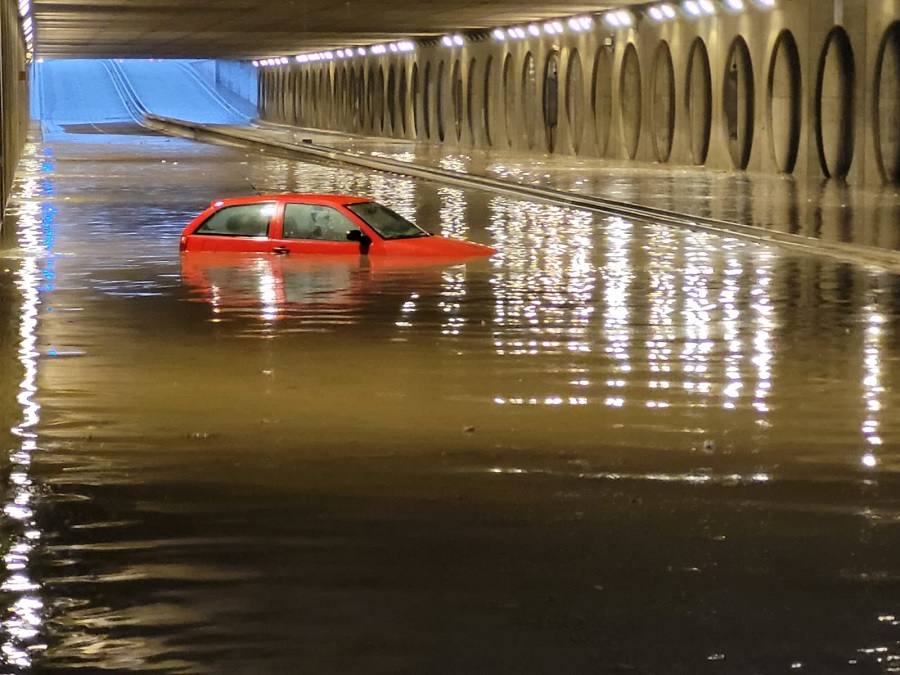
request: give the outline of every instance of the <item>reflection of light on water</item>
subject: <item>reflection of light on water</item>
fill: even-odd
[[[706,235],[688,234],[685,239],[685,260],[682,286],[684,305],[683,311],[685,338],[680,354],[683,377],[683,387],[685,391],[702,396],[702,401],[690,405],[705,407],[712,387],[710,380],[709,367],[710,355],[715,345],[711,338],[712,313],[717,305],[710,297],[710,279],[714,271],[710,258],[711,243]]]
[[[372,179],[374,188],[371,195],[373,199],[386,205],[411,222],[416,223],[416,183],[411,180],[387,175],[375,174]]]
[[[260,261],[257,265],[257,275],[260,301],[262,305],[262,315],[264,320],[268,322],[275,321],[278,316],[278,296],[277,281],[267,261]]]
[[[370,155],[374,157],[379,157],[409,163],[415,161],[417,157],[415,153],[407,151],[403,152],[394,152],[394,153],[378,151],[371,151]]]
[[[578,389],[570,395],[556,391],[539,395],[497,395],[494,400],[499,405],[586,405],[588,401],[583,389],[591,384],[583,375],[588,370],[582,362],[592,350],[590,325],[594,310],[595,271],[593,266],[594,222],[592,213],[495,197],[490,204],[492,241],[501,253],[490,260],[496,271],[491,280],[495,298],[493,339],[496,354],[506,356],[546,356],[557,361],[557,365],[549,367],[557,373],[565,373],[565,384]]]
[[[468,222],[466,216],[466,201],[464,193],[458,189],[441,186],[437,191],[440,201],[439,217],[441,230],[440,234],[448,237],[465,238],[468,231]]]
[[[4,663],[23,669],[31,667],[33,653],[46,648],[35,640],[41,631],[43,604],[39,596],[40,587],[30,576],[29,568],[34,548],[40,537],[35,518],[33,501],[38,492],[30,476],[32,458],[38,447],[37,427],[40,420],[40,404],[36,401],[38,365],[37,329],[42,290],[52,290],[52,258],[48,258],[42,269],[41,259],[45,252],[47,243],[54,240],[52,229],[55,210],[43,208],[39,198],[39,181],[34,177],[39,164],[33,147],[29,147],[20,166],[20,174],[26,176],[16,197],[18,204],[18,245],[24,256],[14,282],[22,297],[19,324],[19,340],[18,357],[23,373],[17,397],[21,413],[21,421],[10,429],[19,440],[19,447],[10,455],[10,477],[4,509],[10,530],[8,550],[4,556],[4,578],[1,588],[10,598],[2,621],[2,650]]]
[[[866,446],[866,451],[862,458],[863,465],[872,469],[879,463],[876,451],[884,443],[880,434],[880,422],[882,407],[881,397],[885,390],[882,381],[882,354],[884,342],[884,326],[886,322],[885,316],[879,310],[877,304],[874,300],[864,307],[865,326],[863,370],[863,400],[865,408],[865,418],[862,425],[862,432]]]
[[[650,292],[650,338],[647,342],[647,352],[650,374],[649,387],[657,393],[657,398],[663,398],[671,386],[671,379],[673,345],[677,337],[674,324],[674,315],[676,300],[676,263],[675,258],[676,242],[672,229],[660,226],[650,226],[648,230],[650,245],[648,249],[649,260],[648,269]],[[669,401],[663,400],[647,402],[647,407],[669,407]]]
[[[441,299],[438,305],[442,312],[441,333],[448,336],[459,336],[466,321],[465,317],[461,316],[462,301],[466,294],[466,273],[465,266],[460,266],[442,271],[442,280]]]
[[[471,160],[467,155],[447,155],[441,157],[439,161],[440,168],[449,171],[460,173],[468,173],[468,166]]]
[[[401,307],[401,318],[395,322],[396,326],[404,329],[413,327],[412,316],[417,310],[417,303],[420,297],[419,293],[412,293],[407,301],[405,301]]]
[[[762,472],[747,474],[721,474],[696,472],[676,473],[663,473],[659,472],[639,473],[599,471],[595,472],[584,471],[573,474],[568,472],[549,469],[529,469],[517,467],[491,467],[486,471],[493,474],[517,476],[524,475],[545,475],[584,479],[614,481],[645,481],[665,483],[684,483],[694,485],[742,485],[765,484],[770,482],[772,478],[769,474]]]
[[[438,305],[442,313],[441,331],[444,336],[459,336],[465,320],[461,315],[462,301],[466,294],[466,277],[465,266],[445,270],[442,274],[442,282],[441,299]],[[468,230],[468,222],[466,216],[466,201],[464,193],[460,190],[443,186],[438,188],[440,203],[439,215],[442,236],[464,238]]]
[[[722,329],[722,339],[726,346],[725,367],[726,383],[722,393],[724,409],[735,410],[743,388],[741,368],[743,359],[742,344],[740,337],[741,313],[738,302],[741,276],[744,270],[736,253],[736,245],[732,242],[726,242],[723,246],[726,254],[726,264],[719,301],[723,310]]]
[[[607,257],[604,272],[604,292],[605,308],[603,318],[603,326],[607,344],[605,349],[607,356],[613,360],[612,370],[613,376],[607,383],[607,387],[617,390],[626,386],[626,379],[622,376],[631,372],[630,356],[629,352],[631,337],[629,290],[633,275],[629,257],[629,251],[632,239],[632,224],[617,218],[611,218],[608,222],[606,235],[607,249]],[[610,392],[605,401],[607,406],[619,408],[625,406],[625,396],[617,392]]]
[[[498,405],[527,406],[560,406],[564,405],[575,406],[581,406],[589,404],[587,397],[579,397],[571,396],[567,397],[557,396],[549,396],[540,398],[534,397],[529,398],[515,397],[506,398],[501,396],[494,397],[494,402]]]
[[[769,411],[768,400],[772,385],[772,368],[774,355],[772,342],[774,329],[776,325],[774,308],[771,301],[772,265],[773,255],[771,251],[765,250],[760,252],[754,257],[755,277],[751,291],[754,329],[752,362],[756,373],[756,384],[753,396],[753,406],[758,414],[757,424],[763,427],[768,427],[767,415]]]

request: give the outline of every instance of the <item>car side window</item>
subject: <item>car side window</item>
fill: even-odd
[[[266,237],[270,221],[276,210],[276,205],[272,203],[226,207],[219,210],[209,218],[196,230],[195,234],[253,237]]]
[[[347,242],[347,232],[360,228],[336,209],[327,206],[306,204],[286,204],[283,227],[283,239],[298,239]]]

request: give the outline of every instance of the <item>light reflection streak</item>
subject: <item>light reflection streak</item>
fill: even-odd
[[[762,250],[754,257],[755,277],[751,293],[754,329],[752,362],[756,372],[756,383],[753,395],[753,407],[757,413],[757,425],[767,429],[770,425],[768,418],[769,408],[768,401],[772,387],[772,371],[774,355],[773,348],[773,332],[776,326],[775,309],[771,300],[772,271],[774,254],[768,250]]]
[[[468,232],[468,221],[466,217],[466,201],[465,194],[459,189],[442,186],[436,189],[440,200],[439,218],[442,236],[465,239]]]
[[[611,369],[613,376],[606,382],[607,388],[612,389],[604,401],[608,407],[620,408],[625,406],[626,400],[620,390],[626,386],[626,375],[632,372],[630,360],[631,326],[630,313],[630,287],[633,277],[629,254],[632,238],[632,224],[614,216],[608,220],[606,236],[607,248],[606,264],[604,270],[604,288],[603,293],[605,305],[603,317],[603,328],[606,339],[605,353],[613,362]]]
[[[466,321],[465,317],[461,316],[462,302],[466,295],[466,274],[465,265],[446,269],[442,273],[442,282],[441,299],[438,306],[442,313],[441,330],[442,335],[455,337],[460,335]],[[466,217],[466,199],[464,193],[458,189],[441,186],[437,190],[440,201],[439,218],[443,237],[465,238],[468,231],[468,221]]]
[[[262,317],[265,322],[270,323],[274,322],[278,317],[279,306],[278,297],[278,283],[267,261],[261,260],[257,262],[256,269],[257,274],[254,275],[258,281],[258,285],[259,297],[262,308]]]
[[[648,249],[649,260],[647,271],[649,276],[650,330],[650,338],[647,342],[647,354],[650,373],[649,387],[658,400],[646,402],[649,408],[669,408],[670,402],[667,398],[671,385],[671,379],[673,346],[677,337],[674,321],[677,289],[675,271],[677,267],[675,256],[677,245],[676,238],[670,228],[659,226],[648,227],[648,235],[650,242]]]
[[[879,309],[874,290],[869,302],[863,309],[864,323],[863,366],[863,402],[865,410],[865,417],[861,429],[865,444],[865,451],[862,458],[862,464],[868,468],[875,468],[878,463],[878,451],[883,444],[880,430],[883,405],[882,396],[885,392],[882,380],[882,365],[886,317]]]
[[[617,481],[645,481],[667,483],[682,483],[694,485],[752,485],[766,484],[774,480],[770,474],[763,472],[748,474],[735,473],[731,474],[723,474],[699,472],[672,473],[654,472],[643,473],[613,472],[606,471],[570,473],[551,469],[528,469],[516,467],[490,467],[486,472],[501,475],[543,475],[583,479]]]
[[[7,599],[2,624],[2,651],[4,663],[23,670],[32,668],[33,655],[47,647],[38,643],[43,621],[43,607],[39,584],[32,579],[29,568],[40,534],[34,512],[34,500],[38,493],[31,476],[32,457],[38,449],[38,427],[41,409],[36,399],[39,358],[37,331],[42,292],[53,291],[53,258],[44,258],[48,242],[54,242],[54,209],[43,207],[40,198],[42,181],[38,177],[38,169],[44,165],[44,171],[52,170],[52,164],[38,159],[35,146],[28,146],[18,171],[26,178],[20,183],[17,198],[18,225],[17,242],[23,256],[15,277],[15,285],[21,295],[17,356],[23,372],[16,399],[20,409],[20,421],[11,428],[12,434],[19,439],[19,446],[10,455],[10,477],[4,509],[7,518],[8,546],[4,555],[3,583],[0,587]]]
[[[590,326],[594,313],[595,272],[593,263],[594,217],[589,212],[518,201],[496,196],[490,203],[491,223],[489,227],[499,254],[491,259],[495,272],[491,280],[495,298],[493,339],[496,353],[502,356],[534,357],[541,355],[561,363],[551,368],[557,373],[566,373],[565,385],[576,389],[570,393],[558,391],[539,395],[497,394],[493,401],[499,405],[584,406],[589,400],[584,391],[592,383],[584,375],[589,371],[585,364],[593,348]]]
[[[684,339],[680,355],[684,390],[690,394],[700,394],[701,400],[690,405],[694,407],[706,407],[712,388],[709,371],[710,356],[715,344],[711,338],[711,321],[717,304],[710,298],[710,279],[714,272],[710,255],[710,240],[704,235],[692,233],[685,236],[685,258],[682,287],[684,330]]]
[[[412,316],[418,309],[417,304],[420,298],[420,293],[412,293],[409,297],[403,304],[400,309],[401,313],[401,318],[396,321],[395,324],[398,328],[408,329],[413,327]]]
[[[468,173],[468,167],[471,161],[470,157],[466,155],[447,155],[441,157],[439,161],[439,167],[444,170],[464,174]]]
[[[743,272],[743,267],[736,250],[737,246],[734,242],[726,242],[722,245],[726,255],[724,274],[719,300],[723,312],[722,325],[722,338],[726,350],[725,361],[725,386],[722,392],[722,405],[725,410],[733,410],[737,408],[744,386],[742,376],[743,350],[740,330],[742,323],[742,313],[738,302]]]
[[[441,331],[442,335],[455,337],[460,335],[466,322],[466,318],[461,315],[462,307],[462,302],[466,295],[466,267],[462,265],[444,270],[441,275],[442,281],[441,299],[438,305],[442,313]]]

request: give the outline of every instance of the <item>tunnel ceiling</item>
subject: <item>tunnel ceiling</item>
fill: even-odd
[[[39,55],[47,57],[190,57],[249,58],[291,54],[311,50],[441,34],[458,30],[482,29],[633,4],[644,4],[639,0],[617,0],[604,3],[563,0],[307,0],[73,0],[33,1]]]

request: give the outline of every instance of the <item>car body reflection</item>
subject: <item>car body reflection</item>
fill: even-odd
[[[448,267],[460,265],[458,260],[439,258],[354,257],[340,256],[295,257],[245,254],[193,253],[181,255],[182,280],[189,292],[189,301],[208,303],[216,314],[226,314],[230,312],[257,313],[272,321],[305,310],[310,312],[326,309],[349,311],[384,297],[384,292],[398,296],[412,289],[438,287]]]

